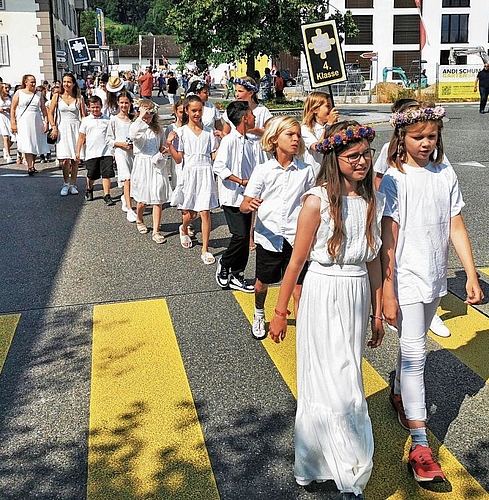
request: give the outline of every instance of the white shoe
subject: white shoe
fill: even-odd
[[[67,196],[69,192],[69,189],[70,185],[66,183],[64,183],[60,192],[61,196]]]
[[[127,214],[126,217],[129,222],[133,223],[137,221],[137,217],[134,211],[132,210],[127,210]]]
[[[445,338],[450,337],[451,333],[449,329],[444,324],[441,318],[437,315],[436,314],[433,318],[429,328],[437,336]]]
[[[123,212],[128,212],[129,209],[128,208],[125,199],[124,194],[121,198],[121,207]]]
[[[78,195],[79,193],[79,192],[76,185],[70,185],[69,188],[69,193],[72,195]]]
[[[266,338],[267,334],[265,328],[265,318],[254,315],[252,327],[252,335],[255,339],[260,340],[262,340]]]
[[[9,156],[5,156],[5,159],[6,163],[13,163],[14,161],[14,159],[13,158]]]

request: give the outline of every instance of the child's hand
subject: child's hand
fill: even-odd
[[[386,322],[397,329],[398,328],[397,317],[398,319],[399,307],[398,302],[396,298],[386,298],[384,295],[383,302],[383,315]]]
[[[161,145],[159,150],[160,152],[160,153],[164,154],[168,153],[169,149],[169,148],[163,145]]]
[[[215,130],[214,132],[214,136],[220,138],[224,137],[223,136],[223,135],[222,131],[218,130]]]
[[[339,112],[337,108],[335,107],[330,111],[327,122],[329,126],[337,122],[339,117]]]
[[[171,131],[168,136],[167,139],[167,144],[170,145],[177,136],[176,132],[175,131]]]
[[[382,342],[384,335],[384,331],[383,327],[382,320],[377,317],[372,318],[371,325],[371,330],[372,334],[371,338],[368,342],[367,345],[372,348],[375,348],[380,346]]]
[[[269,334],[272,339],[275,343],[279,343],[279,342],[284,340],[286,336],[287,326],[287,318],[282,318],[276,315],[275,314],[269,325]]]
[[[257,211],[263,201],[262,199],[254,198],[252,198],[249,202],[249,207],[250,211]]]
[[[467,281],[466,285],[467,297],[464,303],[469,305],[478,304],[484,299],[484,295],[477,280],[474,282]]]

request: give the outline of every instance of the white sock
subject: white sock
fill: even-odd
[[[257,309],[255,306],[254,315],[254,316],[260,318],[265,318],[264,309]]]

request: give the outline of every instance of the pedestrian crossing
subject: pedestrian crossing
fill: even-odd
[[[88,467],[86,500],[129,499],[194,499],[211,500],[232,497],[220,491],[213,466],[217,459],[208,451],[208,440],[201,422],[201,411],[194,399],[194,394],[173,320],[176,314],[164,298],[126,303],[95,305],[92,314],[92,361],[87,453]],[[449,480],[444,484],[422,488],[412,479],[406,467],[409,444],[408,433],[400,427],[388,400],[389,389],[384,372],[372,361],[363,360],[365,389],[373,425],[375,442],[374,471],[364,495],[370,500],[449,499],[489,499],[489,494],[466,469],[454,453],[430,432],[429,440]],[[488,376],[487,357],[489,319],[476,309],[466,305],[450,293],[442,301],[438,312],[452,332],[452,336],[444,339],[430,335],[439,348],[450,353],[487,383]],[[264,351],[295,399],[297,395],[295,372],[296,359],[294,322],[290,320],[286,341],[277,345],[269,339],[251,344],[253,349]],[[0,316],[0,374],[16,331],[21,314]],[[233,299],[244,317],[251,323],[254,309],[253,295],[233,292]],[[270,288],[265,316],[271,318],[279,288]],[[277,499],[299,498],[297,488],[277,493]],[[249,326],[242,324],[243,335],[248,335]],[[254,498],[266,498],[257,491]],[[212,366],[202,366],[202,370],[212,370]],[[243,370],[253,369],[244,363]]]

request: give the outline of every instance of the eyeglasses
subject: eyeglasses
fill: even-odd
[[[361,157],[363,157],[365,161],[370,161],[374,157],[376,150],[372,148],[370,148],[361,153],[353,153],[349,155],[342,156],[338,156],[338,158],[346,160],[350,165],[355,166],[359,163]]]

